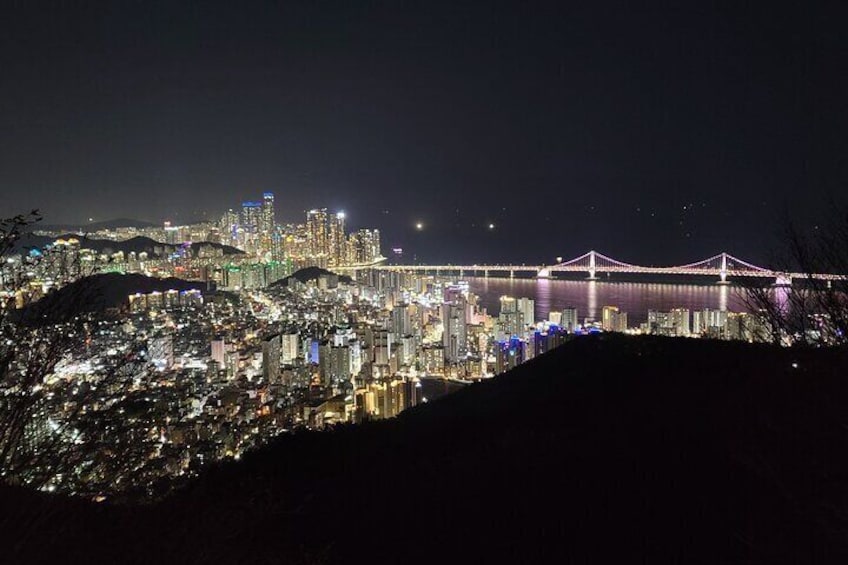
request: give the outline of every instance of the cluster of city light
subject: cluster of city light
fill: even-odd
[[[59,433],[56,423],[83,419],[66,438],[78,442],[92,438],[107,446],[108,456],[96,454],[78,470],[48,485],[101,498],[116,489],[143,486],[132,482],[194,475],[205,464],[241,454],[285,431],[393,416],[425,400],[424,390],[430,378],[462,383],[493,377],[580,335],[604,331],[755,340],[768,333],[758,317],[721,310],[650,312],[647,321],[634,328],[620,308],[605,305],[598,320],[578,317],[577,308],[564,308],[537,320],[533,298],[502,296],[497,313],[489,313],[462,274],[519,269],[532,272],[533,266],[381,266],[379,230],[365,229],[347,233],[345,213],[318,208],[307,211],[304,223],[283,225],[276,221],[274,194],[264,193],[262,201],[245,202],[240,211],[228,210],[217,223],[112,230],[100,237],[117,243],[144,234],[156,242],[149,252],[92,252],[85,238],[73,238],[43,250],[39,257],[13,257],[5,264],[9,272],[24,273],[27,283],[8,295],[22,304],[88,273],[80,264],[121,272],[185,278],[203,283],[194,290],[138,290],[107,317],[95,311],[80,316],[86,346],[64,352],[44,384],[44,424],[33,426],[33,441]],[[109,470],[123,445],[135,446],[137,475],[120,485],[109,483]],[[592,252],[571,261],[558,261],[546,274],[570,268],[633,268]],[[337,274],[319,270],[306,283],[288,275],[303,267],[322,267],[354,277],[350,284]],[[109,422],[107,429],[93,432],[85,427],[84,418],[101,418]],[[413,225],[420,232],[427,228],[423,218]],[[729,256],[722,254],[720,268],[726,268]],[[482,226],[496,230],[494,221]]]

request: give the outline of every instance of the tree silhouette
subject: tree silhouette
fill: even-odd
[[[803,227],[789,219],[784,220],[783,237],[785,247],[772,267],[775,271],[794,274],[791,286],[787,285],[764,286],[746,285],[743,296],[748,307],[763,318],[771,332],[772,341],[786,345],[805,346],[839,345],[848,343],[848,207],[831,203],[831,212],[823,224]],[[826,280],[822,275],[831,275]]]
[[[79,263],[79,254],[60,248],[42,253],[38,250],[23,254],[23,260],[15,258],[27,233],[42,217],[35,211],[0,221],[0,281],[3,301],[0,310],[0,478],[7,483],[43,488],[57,483],[70,484],[91,475],[93,467],[103,464],[102,427],[106,420],[101,412],[90,410],[97,389],[88,383],[58,379],[55,374],[57,365],[81,352],[92,332],[92,319],[85,308],[97,299],[97,289],[89,285],[75,285],[73,292],[63,294],[60,300],[37,300],[39,293],[33,292],[38,273],[52,273],[58,287],[93,274],[93,268],[87,269]],[[129,381],[139,365],[129,358],[114,358],[106,368],[113,387]],[[113,452],[108,460],[126,463]]]

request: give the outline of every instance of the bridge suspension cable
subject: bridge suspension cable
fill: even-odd
[[[673,266],[642,266],[617,260],[601,253],[591,250],[579,256],[550,266],[540,265],[465,265],[376,265],[371,267],[341,266],[338,270],[354,270],[372,268],[377,270],[440,271],[484,271],[487,277],[490,272],[508,272],[512,277],[516,272],[535,271],[538,278],[549,278],[554,271],[575,272],[585,271],[593,280],[598,272],[608,272],[669,275],[716,275],[720,277],[720,282],[725,283],[728,276],[739,277],[775,277],[780,285],[782,281],[804,276],[802,273],[786,273],[758,266],[724,252],[695,262]],[[830,280],[847,280],[848,275],[828,274],[812,274],[813,279]]]

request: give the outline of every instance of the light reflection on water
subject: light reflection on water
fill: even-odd
[[[499,296],[526,297],[535,299],[536,319],[548,319],[549,312],[561,310],[566,307],[576,307],[581,320],[586,317],[599,319],[603,305],[618,306],[623,312],[627,312],[630,326],[646,321],[648,310],[668,310],[679,307],[693,311],[708,308],[735,311],[746,311],[741,288],[732,285],[647,283],[555,280],[545,279],[518,279],[474,277],[466,279],[472,292],[480,296],[481,302],[493,316],[499,314]]]

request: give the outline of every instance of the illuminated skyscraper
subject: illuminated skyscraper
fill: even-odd
[[[266,338],[262,342],[263,377],[266,383],[277,383],[279,379],[280,375],[281,347],[281,339],[280,334],[275,334]]]
[[[443,293],[443,302],[450,302],[454,303],[460,300],[463,300],[464,292],[468,288],[464,289],[461,285],[451,285],[444,288]]]
[[[328,248],[330,265],[341,265],[347,263],[346,253],[345,222],[345,212],[338,212],[329,215],[328,236]]]
[[[274,194],[270,192],[265,192],[263,195],[262,208],[262,214],[261,231],[263,235],[270,236],[274,231],[276,220],[274,203],[275,201]]]
[[[522,315],[522,324],[525,326],[533,326],[535,323],[535,302],[533,299],[521,297],[516,302],[516,308]]]
[[[211,356],[212,360],[216,361],[222,368],[225,364],[226,344],[224,338],[216,338],[211,341]]]
[[[577,309],[572,307],[564,308],[561,315],[561,327],[569,332],[573,332],[579,327],[578,318],[578,314]]]
[[[602,310],[602,328],[606,331],[615,331],[617,318],[619,312],[619,308],[615,306],[604,306]]]
[[[520,320],[521,314],[518,312],[515,297],[501,296],[499,300],[500,304],[500,309],[498,319],[498,326],[501,334],[499,339],[504,338],[509,339],[509,336],[518,335],[522,325]]]
[[[373,335],[372,360],[374,365],[388,365],[392,354],[393,338],[391,334],[387,329],[382,328],[374,330]]]
[[[667,312],[663,312],[652,310],[648,310],[648,319],[646,325],[646,329],[652,333],[660,335],[675,336],[690,336],[690,317],[688,309],[677,308]]]
[[[691,332],[690,319],[690,313],[689,309],[677,308],[670,311],[671,323],[675,330],[675,335],[684,337],[689,336]]]
[[[516,337],[515,337],[496,343],[496,372],[501,373],[514,368],[525,360],[526,346],[525,342]]]
[[[377,229],[373,229],[371,233],[370,250],[371,248],[371,261],[375,261],[382,257],[381,248],[380,231]]]
[[[220,223],[220,228],[223,243],[234,243],[238,240],[239,226],[239,215],[233,209],[229,209],[222,217]]]
[[[173,245],[180,243],[179,238],[178,227],[171,225],[171,222],[165,220],[164,224],[165,242],[166,243]]]
[[[445,361],[449,363],[456,363],[466,358],[467,352],[466,300],[464,296],[460,295],[455,301],[442,304],[443,342]]]
[[[627,330],[627,313],[621,312],[617,306],[604,306],[602,310],[602,328],[606,331],[623,332]]]
[[[408,304],[400,304],[395,306],[392,312],[392,327],[393,333],[399,336],[406,336],[412,334],[411,309]]]
[[[242,205],[242,225],[247,233],[258,233],[259,228],[262,223],[262,203],[254,201],[245,201]]]
[[[380,249],[380,234],[379,230],[361,229],[350,235],[350,247],[353,256],[348,258],[349,262],[363,264],[372,263],[379,259],[382,255]]]
[[[241,235],[244,247],[250,250],[256,245],[260,232],[260,228],[263,222],[262,215],[262,203],[254,201],[247,201],[242,203],[242,214]]]
[[[323,255],[327,256],[329,251],[328,238],[328,220],[326,208],[321,209],[314,209],[307,212],[307,234],[309,245],[309,254],[313,256]]]
[[[300,342],[300,337],[298,333],[293,332],[291,333],[285,333],[281,335],[281,360],[283,364],[288,365],[294,364],[299,360]]]
[[[712,310],[708,308],[701,311],[694,311],[692,314],[693,318],[692,322],[692,332],[699,335],[704,334],[708,334],[712,336],[717,336],[721,335],[726,324],[727,316],[727,312],[720,310]]]
[[[286,259],[286,256],[283,235],[276,230],[269,236],[269,248],[272,260],[277,261],[282,261]]]
[[[514,297],[506,296],[501,296],[499,300],[500,302],[500,314],[515,312],[517,311],[517,305],[516,301]]]

